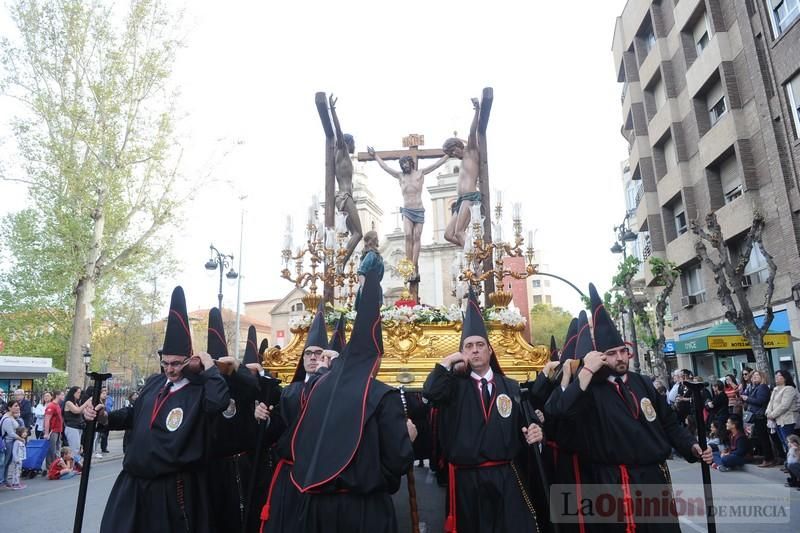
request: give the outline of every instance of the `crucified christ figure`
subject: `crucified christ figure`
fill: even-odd
[[[338,210],[347,213],[346,224],[350,237],[346,247],[346,254],[342,262],[343,265],[347,264],[356,247],[362,238],[362,229],[358,212],[352,195],[353,191],[353,166],[350,156],[356,150],[353,136],[349,134],[343,134],[335,107],[337,100],[334,96],[330,94],[329,103],[331,116],[335,130],[335,172],[338,188],[335,198],[335,205]]]
[[[414,273],[409,281],[419,281],[419,272],[418,263],[421,247],[421,236],[424,223],[425,212],[422,201],[422,194],[425,175],[429,174],[441,166],[450,158],[446,155],[442,157],[433,164],[423,169],[416,168],[415,159],[409,156],[400,157],[399,164],[402,171],[399,172],[391,168],[372,147],[368,147],[368,152],[378,163],[383,170],[398,180],[403,198],[404,206],[400,208],[403,219],[404,229],[406,258],[414,264]]]
[[[474,203],[481,204],[481,193],[478,189],[478,183],[480,164],[480,157],[477,138],[477,134],[480,112],[480,101],[476,98],[472,98],[474,113],[466,148],[461,140],[457,138],[451,138],[445,141],[442,150],[448,155],[462,160],[457,186],[457,200],[452,209],[452,217],[445,231],[444,238],[463,249],[466,230],[470,221],[470,208]]]

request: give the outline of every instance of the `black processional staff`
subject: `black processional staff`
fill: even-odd
[[[414,463],[413,461],[407,473],[407,485],[409,496],[409,500],[411,519],[412,533],[419,533],[419,516],[416,495],[416,489],[414,473]],[[405,415],[407,420],[409,419],[409,415],[405,393],[405,389],[402,385],[399,389]]]
[[[247,526],[252,510],[256,487],[256,481],[261,466],[264,461],[265,448],[264,443],[266,431],[269,424],[266,422],[261,422],[258,427],[257,432],[256,445],[252,472],[250,477],[244,515],[245,519],[242,524],[242,532],[246,533]],[[281,380],[264,376],[259,376],[259,388],[258,401],[268,406],[273,395]]]
[[[536,424],[543,428],[542,422],[533,410],[529,400],[530,390],[524,387],[520,389],[522,397],[517,399],[521,406],[526,424],[527,428],[532,424]],[[542,460],[541,455],[541,451],[538,444],[531,445],[531,447],[542,485],[545,498],[546,509],[550,509],[550,501],[549,484]],[[551,521],[552,525],[552,532],[559,533],[559,525],[555,522]]]
[[[75,515],[73,533],[80,533],[82,530],[82,525],[90,471],[97,420],[92,420],[87,422],[83,437],[84,443],[83,464]],[[87,375],[93,380],[92,406],[98,405],[103,382],[111,377],[111,373],[101,373],[93,372]]]
[[[704,382],[694,382],[684,381],[684,383],[692,392],[692,398],[694,406],[695,415],[698,434],[698,443],[702,451],[707,448],[706,431],[705,421],[703,415],[703,407],[704,403],[702,393],[708,384]],[[713,494],[712,490],[710,468],[708,464],[701,460],[701,468],[705,501],[708,533],[716,533],[716,528],[714,512]]]

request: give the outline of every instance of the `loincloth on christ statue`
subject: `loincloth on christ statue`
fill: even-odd
[[[482,195],[480,191],[474,191],[459,195],[455,204],[451,208],[451,213],[454,215],[458,214],[462,203],[465,201],[476,203],[480,203],[482,199]]]
[[[352,192],[337,192],[335,195],[335,199],[334,203],[338,211],[344,211],[344,207],[348,198],[353,199]]]
[[[400,213],[406,218],[410,221],[415,224],[424,224],[425,218],[425,208],[412,208],[400,207]]]

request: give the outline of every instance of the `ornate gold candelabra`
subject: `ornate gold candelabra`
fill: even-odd
[[[286,233],[282,252],[283,266],[281,277],[290,281],[300,288],[308,286],[309,294],[301,298],[307,310],[315,310],[322,300],[322,296],[317,294],[318,282],[331,285],[339,291],[335,298],[341,305],[350,305],[355,294],[354,286],[359,282],[354,259],[345,267],[343,260],[346,255],[346,243],[349,237],[345,222],[346,214],[337,211],[335,228],[325,228],[318,220],[319,205],[315,196],[308,213],[308,220],[305,227],[306,242],[304,246],[298,247],[292,253],[292,236],[293,226],[291,216],[287,220]],[[289,265],[293,260],[295,275],[290,272]]]
[[[495,277],[495,292],[487,296],[490,304],[497,307],[507,307],[512,300],[512,293],[506,290],[503,281],[506,276],[516,279],[524,279],[537,273],[537,265],[533,264],[534,252],[532,241],[532,232],[528,232],[528,247],[523,249],[524,239],[522,235],[521,206],[518,202],[513,205],[513,242],[503,241],[502,214],[502,194],[496,191],[495,221],[492,225],[494,242],[484,241],[483,218],[480,213],[480,205],[472,205],[471,210],[471,222],[467,232],[463,254],[459,256],[457,267],[453,269],[454,275],[458,272],[458,280],[470,283],[477,292],[481,293],[481,283],[491,276]],[[505,257],[526,257],[527,263],[523,271],[516,271],[505,267]],[[493,268],[484,271],[484,262],[491,257]]]

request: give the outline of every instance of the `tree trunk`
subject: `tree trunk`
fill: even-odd
[[[752,348],[756,361],[756,369],[761,373],[763,382],[768,383],[772,383],[773,379],[773,371],[769,361],[768,355],[764,345],[762,336],[756,332],[749,332],[747,338]]]
[[[84,278],[78,284],[75,291],[76,299],[75,312],[69,346],[67,361],[67,371],[69,375],[69,382],[71,386],[84,386],[85,376],[85,369],[83,361],[83,353],[91,338],[91,328],[92,306],[94,299],[94,280]]]

